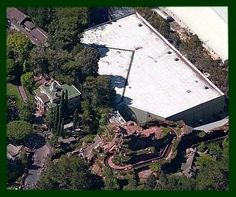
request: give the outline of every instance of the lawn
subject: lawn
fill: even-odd
[[[14,96],[16,99],[16,104],[18,108],[21,108],[24,104],[20,96],[16,86],[12,84],[8,83],[7,86],[7,96]]]

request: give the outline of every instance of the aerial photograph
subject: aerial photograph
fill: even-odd
[[[146,191],[229,191],[229,127],[228,104],[229,97],[228,88],[228,7],[158,7],[7,7],[6,12],[6,44],[7,109],[6,113],[7,127],[6,145],[7,185],[7,190],[47,190]]]

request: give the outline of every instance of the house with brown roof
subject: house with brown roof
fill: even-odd
[[[31,21],[31,18],[19,10],[15,8],[7,8],[7,18],[12,22],[19,25],[23,25],[25,21]]]
[[[47,32],[40,28],[35,25],[32,20],[28,15],[26,15],[18,9],[14,8],[7,8],[7,17],[8,21],[11,26],[25,34],[32,42],[34,44],[39,45],[48,46],[47,41],[48,37]]]

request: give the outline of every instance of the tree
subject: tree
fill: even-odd
[[[24,60],[28,58],[29,52],[33,46],[30,40],[24,35],[20,32],[16,31],[12,31],[12,32],[8,34],[7,39],[8,54],[9,53],[10,53],[12,57],[15,61],[23,63]]]
[[[149,166],[152,171],[157,172],[161,170],[161,165],[158,163],[151,163]]]
[[[83,86],[83,95],[84,99],[91,99],[91,103],[93,108],[104,107],[111,107],[115,95],[115,91],[113,87],[111,86],[111,82],[108,76],[102,76],[94,77],[88,76]]]
[[[52,21],[54,18],[54,8],[23,8],[21,10],[31,17],[34,23],[38,26],[42,28],[46,31],[48,31],[48,26]]]
[[[23,107],[19,109],[19,116],[21,120],[25,121],[32,122],[32,118],[33,116],[32,112],[33,112],[31,107],[28,105],[24,105]]]
[[[60,108],[58,104],[57,104],[55,108],[54,124],[53,125],[53,132],[57,133],[57,127],[59,119],[59,108]]]
[[[74,112],[73,119],[73,129],[75,130],[77,127],[79,122],[78,109],[76,108]]]
[[[203,154],[199,157],[198,157],[196,162],[197,166],[200,170],[206,167],[207,166],[209,166],[214,160],[215,159],[211,156],[207,154]]]
[[[79,72],[80,82],[84,82],[86,78],[86,77],[91,76],[97,76],[98,74],[98,61],[100,57],[98,50],[94,48],[90,47],[83,47],[83,49],[75,56],[75,60],[79,63]]]
[[[201,142],[198,147],[198,151],[203,152],[205,151],[206,147],[204,142]]]
[[[61,122],[59,134],[58,136],[64,136],[64,119],[63,117]]]
[[[154,190],[156,186],[157,182],[157,178],[153,175],[149,176],[145,184],[146,189],[149,190]]]
[[[34,47],[30,52],[29,59],[29,65],[28,71],[32,71],[33,72],[37,75],[38,74],[47,74],[49,73],[48,68],[49,67],[48,56],[51,53],[48,53],[49,49],[42,48],[38,47]]]
[[[27,167],[28,161],[28,155],[26,151],[25,151],[21,153],[19,158],[21,162],[25,169]]]
[[[82,129],[87,132],[90,133],[94,134],[97,133],[98,128],[99,124],[97,115],[93,108],[92,107],[89,100],[84,100],[86,101],[82,101],[81,104],[83,113],[82,114]]]
[[[88,23],[88,8],[84,8],[80,7],[82,8],[56,8],[55,11],[55,18],[50,24],[48,28],[49,38],[49,42],[50,46],[54,49],[59,48],[65,50],[72,50],[79,40],[79,35],[86,27]]]
[[[114,177],[113,172],[109,167],[105,167],[104,170],[105,181],[104,182],[105,186],[105,190],[117,190],[119,188],[118,183],[116,178]]]
[[[228,189],[229,181],[229,175],[228,171],[223,170],[218,163],[219,162],[213,161],[211,163],[204,168],[201,168],[197,176],[196,177],[196,184],[197,190],[211,190],[215,191],[215,190],[219,191],[223,191]]]
[[[223,155],[223,151],[219,145],[218,143],[212,143],[208,145],[209,154],[215,158],[216,160],[221,159],[221,158]]]
[[[168,38],[170,33],[170,26],[168,22],[159,15],[151,10],[150,8],[136,8],[136,9],[150,24],[156,29],[166,38]]]
[[[56,163],[50,162],[47,168],[42,174],[38,183],[38,188],[41,189],[52,189],[73,190],[102,189],[100,188],[94,188],[94,182],[99,180],[95,180],[93,175],[91,173],[88,166],[83,160],[78,157],[72,157],[62,156],[58,162]]]
[[[68,112],[69,109],[68,98],[68,92],[67,88],[65,92],[64,105],[64,110],[66,115],[68,115],[69,110]]]
[[[35,82],[33,77],[33,73],[31,72],[27,72],[21,76],[21,80],[22,84],[28,91],[32,93],[32,92],[35,87]]]
[[[7,82],[14,82],[12,83],[19,81],[22,70],[22,66],[20,66],[17,62],[16,63],[13,59],[9,58],[7,60]]]
[[[46,115],[45,119],[44,119],[49,128],[50,132],[52,130],[54,130],[55,126],[54,128],[54,123],[58,122],[57,121],[56,119],[57,113],[57,107],[53,108],[49,108],[47,111],[45,117]]]
[[[226,166],[222,165],[223,160],[215,160],[212,156],[208,155],[203,155],[198,158],[197,163],[199,170],[199,172],[196,177],[196,186],[197,190],[212,190],[223,191],[228,189],[229,181],[229,177],[228,166]]]
[[[56,131],[57,135],[60,136],[61,134],[61,122],[64,117],[64,98],[65,94],[64,91],[62,91],[61,96],[59,107],[59,111],[57,124]]]
[[[19,178],[23,175],[25,167],[22,163],[20,159],[17,159],[13,161],[11,160],[7,160],[7,185],[10,186],[16,182],[18,178]]]
[[[18,119],[19,115],[17,107],[15,103],[16,103],[17,99],[14,95],[9,96],[8,94],[7,99],[7,113],[6,117],[7,119],[7,123],[11,121],[15,121],[14,120]]]
[[[138,185],[138,183],[133,173],[128,180],[128,185],[127,185],[122,189],[125,190],[136,190]]]
[[[14,142],[21,142],[25,137],[33,132],[33,128],[31,124],[25,121],[20,120],[16,120],[16,121],[9,122],[7,125],[7,135],[8,139]]]

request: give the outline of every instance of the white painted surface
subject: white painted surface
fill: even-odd
[[[111,23],[106,24],[89,30],[85,32],[81,41],[84,43],[91,44],[105,45],[107,47],[123,48],[124,49],[135,50],[134,57],[128,81],[128,85],[125,92],[125,97],[131,99],[130,105],[134,107],[162,117],[168,117],[223,95],[223,93],[217,89],[210,83],[206,80],[204,76],[195,71],[190,65],[181,59],[180,55],[175,52],[172,48],[147,26],[134,14]],[[130,56],[125,53],[123,56],[117,54],[112,50],[110,50],[105,57],[100,59],[99,66],[99,74],[114,75],[118,75],[125,76],[125,68],[119,68],[120,62],[123,62],[121,64],[127,65],[130,60]],[[103,60],[110,62],[109,67],[107,67],[107,63]],[[179,58],[179,61],[175,61],[175,58]],[[168,51],[173,52],[168,55]],[[206,85],[210,89],[205,89]],[[140,28],[139,24],[143,24]],[[190,89],[190,93],[186,92]]]
[[[118,96],[116,101],[119,102],[125,85],[125,81],[127,74],[127,73],[131,59],[132,52],[130,51],[126,51],[110,49],[109,50],[105,55],[105,56],[100,58],[100,60],[98,64],[99,66],[99,71],[98,69],[99,74],[103,75],[107,75],[111,76],[113,87],[115,87],[116,92]],[[100,48],[99,50],[101,54],[103,54],[104,48]]]
[[[228,7],[166,7],[167,11],[171,11],[174,15],[173,18],[177,18],[183,25],[188,27],[193,33],[197,34],[200,39],[219,56],[223,60],[228,60]]]

